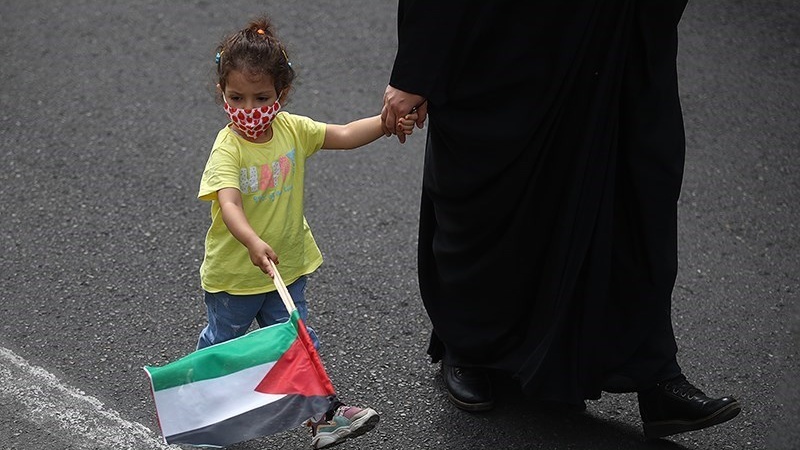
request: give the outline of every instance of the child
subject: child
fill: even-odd
[[[308,276],[322,264],[322,257],[304,217],[303,204],[305,160],[319,149],[350,149],[366,145],[383,135],[380,115],[364,118],[342,125],[320,123],[309,118],[282,111],[295,75],[283,45],[277,38],[268,18],[264,17],[253,21],[245,28],[225,38],[217,50],[218,92],[231,122],[218,133],[202,177],[198,197],[211,202],[212,223],[206,235],[205,254],[200,271],[207,309],[208,323],[199,336],[197,349],[225,341],[245,334],[254,320],[262,327],[287,320],[289,316],[270,277],[274,276],[268,260],[277,264],[302,319],[306,323],[308,313],[304,292]],[[334,407],[318,422],[310,422],[313,448],[327,447],[370,430],[379,422],[379,416],[373,409],[348,406],[336,400]],[[416,114],[410,114],[397,123],[397,134],[412,134]],[[319,346],[316,333],[308,327],[315,348]]]

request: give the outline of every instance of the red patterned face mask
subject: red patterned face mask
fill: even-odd
[[[276,99],[275,103],[269,106],[263,106],[259,108],[249,109],[236,108],[229,105],[223,94],[224,108],[234,126],[251,139],[256,139],[262,135],[269,127],[271,123],[281,108],[280,104]]]

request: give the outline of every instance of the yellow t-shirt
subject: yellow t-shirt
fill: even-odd
[[[273,281],[250,261],[247,248],[232,235],[223,221],[216,193],[221,189],[229,187],[239,189],[242,195],[243,209],[250,225],[277,253],[279,260],[278,270],[287,284],[317,269],[322,264],[322,257],[303,214],[304,173],[306,159],[321,148],[325,134],[325,124],[305,117],[282,112],[272,121],[273,137],[267,143],[252,143],[245,140],[227,126],[218,133],[201,180],[198,196],[201,200],[211,201],[211,225],[206,235],[204,259],[200,269],[202,288],[210,293],[223,291],[236,295],[250,295],[276,290]]]

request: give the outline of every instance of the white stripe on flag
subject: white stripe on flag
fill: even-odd
[[[276,362],[271,362],[239,371],[222,377],[200,381],[158,391],[154,393],[155,402],[162,431],[165,437],[201,428],[227,419],[268,404],[285,397],[285,394],[264,394],[254,390]]]

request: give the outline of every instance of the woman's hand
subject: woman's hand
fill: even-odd
[[[385,91],[384,98],[384,103],[381,114],[384,136],[397,135],[401,143],[405,142],[406,133],[398,133],[398,125],[401,119],[406,117],[407,115],[416,113],[417,117],[415,121],[418,128],[422,128],[427,116],[427,103],[424,97],[397,89],[390,85],[388,85]]]

